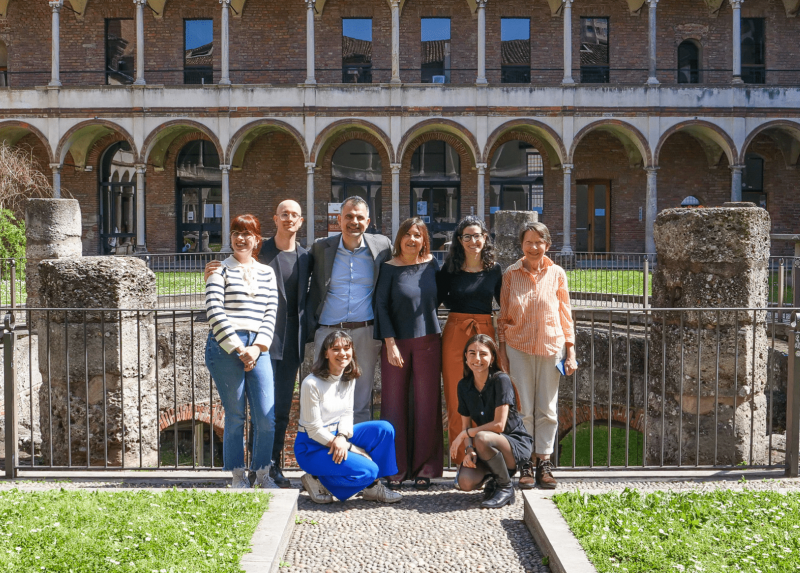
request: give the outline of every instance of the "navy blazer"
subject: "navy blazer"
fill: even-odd
[[[313,257],[307,250],[296,243],[299,270],[298,277],[298,300],[299,338],[298,342],[299,356],[291,357],[283,355],[284,342],[286,334],[287,312],[287,302],[284,283],[277,257],[280,251],[277,247],[274,237],[264,241],[258,258],[261,263],[271,266],[275,273],[279,292],[278,310],[272,345],[269,350],[271,360],[278,360],[294,358],[301,364],[304,358],[305,342],[308,336],[308,329],[306,308],[310,274],[313,267]]]
[[[311,248],[314,265],[311,284],[308,299],[308,319],[311,336],[316,329],[324,304],[331,278],[334,261],[342,234],[337,234],[331,237],[322,238],[315,241]],[[392,257],[392,243],[385,235],[364,233],[362,236],[374,260],[373,292],[377,282],[381,265]]]

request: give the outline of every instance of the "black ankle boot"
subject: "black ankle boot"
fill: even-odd
[[[498,452],[495,456],[488,460],[484,460],[494,476],[496,484],[496,489],[492,497],[482,502],[481,507],[493,509],[500,508],[514,501],[515,495],[512,481],[502,453]]]

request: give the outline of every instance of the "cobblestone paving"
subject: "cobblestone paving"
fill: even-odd
[[[301,493],[295,532],[283,560],[288,566],[281,568],[281,573],[357,573],[444,572],[462,573],[483,572],[549,572],[550,568],[542,565],[542,557],[522,520],[523,508],[522,496],[517,492],[516,503],[499,510],[480,510],[481,493],[465,493],[454,490],[451,485],[435,484],[427,492],[419,492],[410,487],[403,490],[404,501],[393,505],[364,501],[358,498],[326,505],[315,505],[305,493]]]

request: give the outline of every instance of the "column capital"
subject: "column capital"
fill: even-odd
[[[565,8],[571,8],[571,6],[573,2],[573,0],[563,0],[562,2]]]
[[[655,173],[661,168],[658,166],[648,166],[643,169],[648,173]]]
[[[315,9],[315,4],[316,0],[304,0],[307,7],[307,9],[311,10]]]
[[[133,0],[133,3],[136,5],[146,6],[148,0]]]
[[[485,9],[487,2],[487,0],[477,0],[476,5],[476,9]]]
[[[741,9],[741,5],[743,2],[743,0],[729,0],[729,2],[732,7],[732,8],[736,10]]]
[[[488,165],[487,163],[476,163],[476,167],[478,171],[479,174],[484,174]]]
[[[398,173],[400,172],[402,164],[398,163],[391,163],[390,166],[391,171],[393,174]]]
[[[648,4],[651,9],[655,9],[657,5],[659,0],[646,0]]]
[[[746,167],[743,165],[730,165],[729,167],[732,171],[737,172],[737,171],[741,172]]]
[[[231,0],[219,0],[219,2],[222,6],[224,8],[229,8],[231,3]]]
[[[65,0],[56,0],[52,1],[47,2],[54,12],[58,12],[63,6],[63,1]]]
[[[63,168],[62,164],[56,163],[52,163],[51,162],[50,167],[53,171],[59,171]]]
[[[573,164],[566,163],[562,163],[562,169],[565,173],[569,173],[573,170],[574,166]]]
[[[315,170],[316,166],[316,163],[312,162],[308,162],[304,164],[307,170],[307,174],[313,174]]]
[[[137,174],[142,174],[142,175],[146,174],[147,166],[146,164],[135,164],[135,170]]]
[[[400,0],[390,0],[390,5],[392,9],[399,9],[400,5]]]
[[[219,167],[223,174],[227,174],[230,170],[231,165],[225,165],[221,164]]]

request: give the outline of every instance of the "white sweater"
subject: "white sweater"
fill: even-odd
[[[321,444],[326,446],[335,436],[327,427],[338,422],[338,433],[344,435],[349,439],[353,434],[353,409],[355,381],[341,382],[341,376],[330,375],[326,380],[311,374],[302,381],[300,392],[300,412],[299,425],[305,429],[309,437]]]
[[[229,354],[238,347],[245,346],[235,331],[244,330],[257,333],[254,343],[269,348],[273,339],[278,303],[278,294],[276,278],[273,270],[269,266],[254,262],[251,273],[252,280],[246,281],[243,266],[232,255],[222,262],[222,266],[210,275],[206,283],[206,307],[209,324],[218,343]]]

